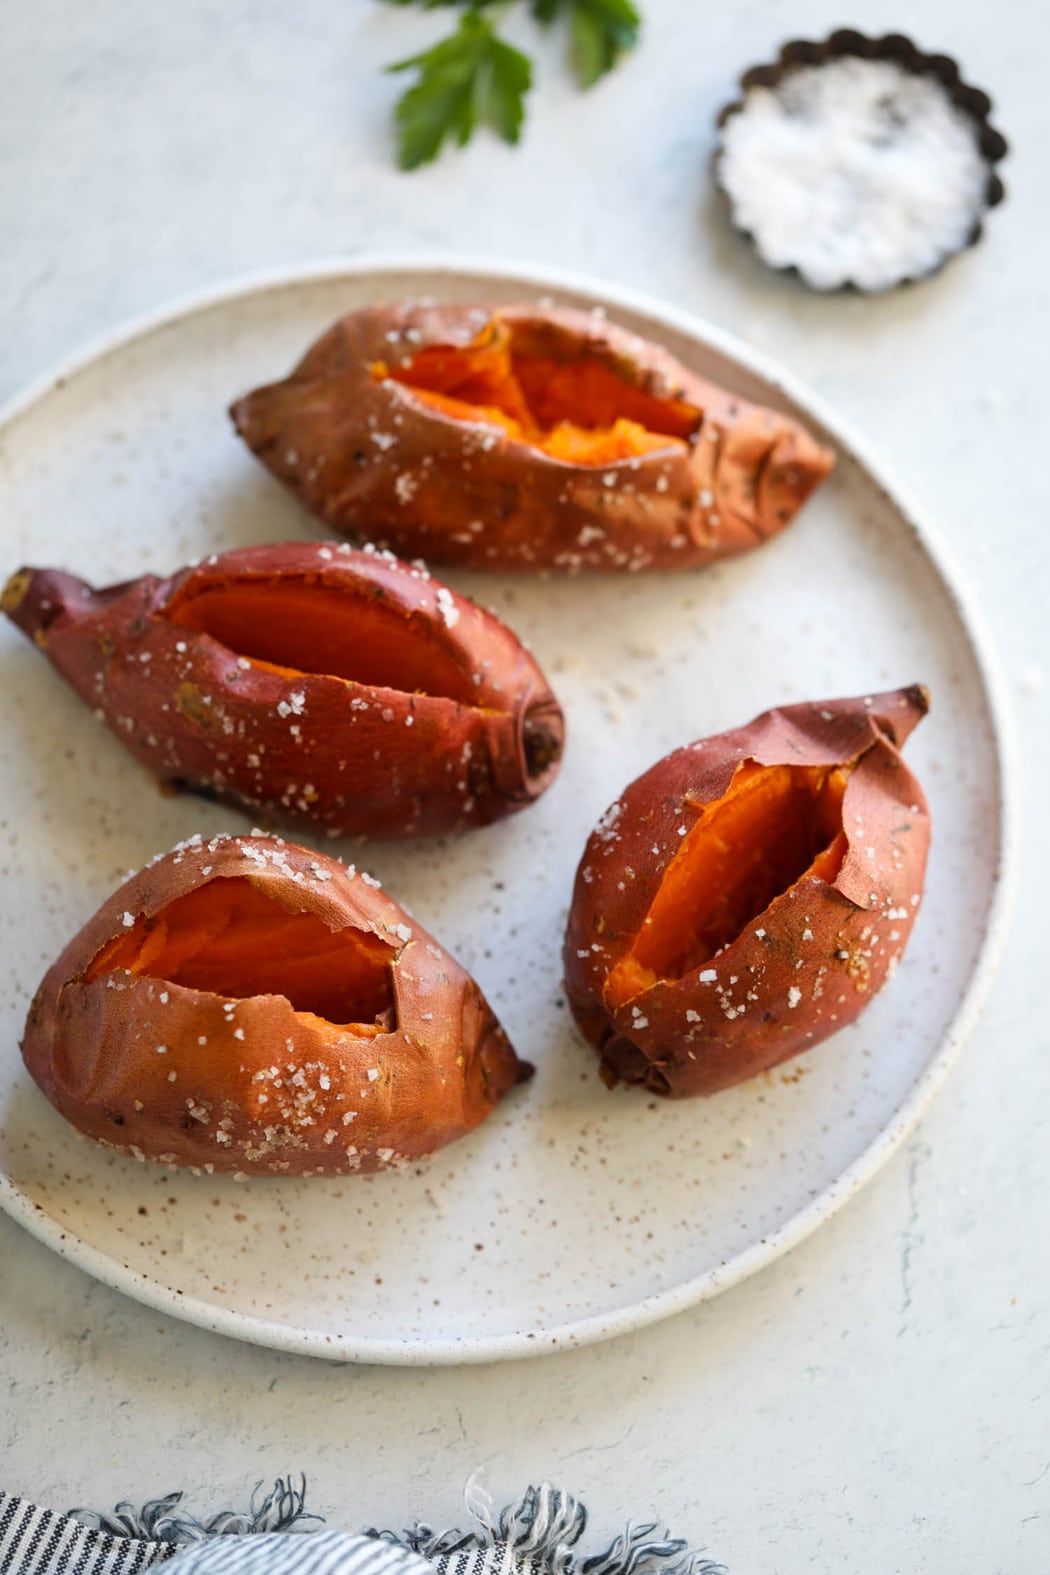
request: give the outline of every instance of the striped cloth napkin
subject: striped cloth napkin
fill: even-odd
[[[138,1575],[152,1564],[166,1563],[165,1575],[436,1575],[574,1575],[724,1575],[723,1569],[652,1523],[630,1523],[609,1547],[585,1557],[578,1548],[587,1526],[587,1510],[576,1499],[546,1483],[531,1488],[499,1514],[473,1483],[466,1490],[471,1529],[436,1532],[424,1522],[400,1533],[373,1529],[358,1533],[319,1529],[319,1519],[305,1509],[305,1480],[280,1479],[262,1499],[256,1494],[247,1513],[224,1512],[205,1522],[185,1511],[179,1492],[149,1502],[138,1510],[122,1502],[111,1516],[80,1510],[62,1515],[0,1491],[0,1575]]]

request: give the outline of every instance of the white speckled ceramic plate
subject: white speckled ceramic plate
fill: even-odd
[[[210,550],[323,533],[238,443],[223,412],[232,396],[283,373],[334,316],[371,300],[427,294],[482,302],[542,296],[598,304],[710,376],[800,413],[840,451],[837,474],[777,541],[724,567],[678,576],[538,579],[448,575],[516,626],[547,670],[570,718],[570,744],[559,783],[526,815],[456,842],[368,848],[367,866],[473,970],[537,1075],[473,1135],[411,1173],[334,1181],[228,1180],[173,1173],[114,1156],[76,1135],[45,1102],[23,1069],[17,1043],[31,994],[59,948],[131,867],[192,832],[242,828],[241,817],[194,798],[164,798],[12,626],[0,628],[0,870],[3,874],[0,1057],[0,1203],[36,1235],[93,1274],[157,1308],[249,1341],[336,1358],[420,1364],[510,1357],[613,1335],[707,1297],[767,1264],[840,1206],[893,1151],[944,1077],[986,987],[1001,921],[1008,832],[1000,707],[972,618],[928,533],[830,412],[759,358],[706,325],[639,297],[579,280],[440,264],[331,267],[212,294],[107,342],[22,398],[0,425],[4,568],[53,563],[102,582],[167,570]],[[926,901],[900,972],[855,1026],[779,1072],[710,1100],[673,1105],[601,1086],[592,1054],[574,1037],[559,989],[559,942],[576,862],[593,821],[630,778],[677,743],[743,722],[775,702],[883,690],[918,679],[930,685],[934,708],[906,751],[930,798],[935,833]]]

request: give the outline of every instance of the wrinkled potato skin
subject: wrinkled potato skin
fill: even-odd
[[[919,910],[929,839],[929,817],[922,790],[897,751],[928,707],[924,690],[913,688],[874,697],[787,706],[765,713],[748,726],[688,745],[665,757],[630,785],[590,837],[578,870],[564,948],[565,981],[571,1009],[585,1038],[596,1048],[606,1084],[629,1083],[672,1099],[719,1092],[802,1052],[854,1020],[897,965]],[[855,762],[842,803],[848,850],[833,884],[811,877],[798,880],[709,964],[717,979],[701,984],[698,968],[677,981],[660,981],[630,1001],[610,1005],[604,996],[607,977],[630,948],[652,905],[666,869],[681,844],[680,826],[691,830],[703,805],[724,796],[740,763],[749,760],[765,765],[823,766]]]
[[[528,806],[556,776],[565,728],[562,713],[539,667],[505,624],[417,568],[377,553],[299,543],[222,553],[164,580],[151,576],[96,592],[70,575],[47,569],[25,569],[9,581],[4,608],[136,759],[168,787],[202,792],[267,820],[339,834],[399,837],[450,833],[491,823]],[[384,604],[426,625],[435,643],[471,678],[471,704],[314,674],[291,678],[238,662],[236,653],[207,634],[179,627],[164,617],[164,609],[187,593],[232,579],[301,584],[304,577]],[[543,728],[553,756],[542,770],[529,769],[525,723]]]
[[[525,570],[549,568],[637,570],[693,567],[751,549],[780,531],[832,467],[833,455],[792,418],[749,402],[691,373],[662,348],[608,322],[601,314],[536,306],[493,308],[408,303],[361,309],[337,322],[312,346],[288,379],[251,391],[230,408],[235,427],[259,459],[313,512],[340,534],[374,540],[406,556],[479,568]],[[681,399],[703,412],[695,442],[596,467],[557,460],[489,424],[458,420],[426,406],[407,386],[371,375],[374,362],[395,366],[431,345],[465,346],[494,318],[510,325],[526,351],[566,361],[593,354],[637,388],[658,398]]]
[[[530,1069],[519,1061],[475,982],[390,898],[336,861],[276,839],[220,837],[179,848],[135,875],[103,904],[51,967],[33,1001],[21,1049],[28,1069],[51,1104],[82,1133],[122,1152],[167,1165],[246,1174],[330,1175],[381,1170],[421,1157],[471,1131]],[[288,910],[316,914],[332,931],[349,927],[370,932],[391,946],[390,974],[396,1009],[396,1029],[366,1039],[294,1010],[283,995],[237,998],[233,1012],[223,1011],[224,997],[121,971],[86,983],[83,976],[101,949],[121,931],[124,913],[148,920],[200,885],[225,877],[245,877]]]

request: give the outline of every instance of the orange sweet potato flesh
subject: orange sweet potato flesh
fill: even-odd
[[[352,605],[339,587],[277,579],[245,579],[231,576],[200,587],[190,585],[170,600],[164,614],[174,625],[208,634],[239,655],[292,674],[313,673],[337,677],[360,684],[452,699],[468,705],[476,702],[475,687],[467,673],[440,644],[424,620],[393,608],[388,602],[355,598]]]
[[[620,1006],[660,980],[677,980],[698,969],[732,941],[778,897],[803,877],[832,882],[846,850],[840,811],[850,768],[825,769],[784,765],[763,767],[749,761],[737,771],[726,795],[704,806],[668,867],[634,945],[608,978],[606,999]]]
[[[21,1050],[31,1074],[54,1107],[82,1133],[117,1149],[167,1165],[265,1175],[331,1175],[390,1168],[427,1154],[478,1126],[511,1087],[528,1076],[473,979],[407,914],[370,881],[332,859],[276,838],[196,838],[143,869],[108,899],[50,968],[31,1006]]]
[[[900,757],[899,747],[928,707],[924,690],[914,687],[882,695],[788,706],[764,714],[747,726],[678,749],[629,786],[592,833],[578,872],[564,946],[565,985],[576,1021],[599,1055],[601,1076],[611,1086],[623,1081],[672,1098],[715,1093],[818,1043],[854,1019],[894,970],[903,952],[921,901],[930,823],[921,788]]]
[[[212,881],[175,900],[151,923],[141,922],[123,931],[98,953],[83,975],[86,983],[122,970],[134,977],[151,977],[230,998],[276,993],[287,998],[293,1008],[366,1033],[377,1032],[380,1018],[388,1027],[394,1006],[389,972],[392,947],[369,932],[348,928],[332,932],[315,914],[287,911],[243,876]]]
[[[434,579],[424,567],[400,562],[388,554],[296,542],[217,555],[164,581],[153,576],[98,591],[60,570],[29,568],[11,577],[2,607],[139,761],[168,787],[195,791],[246,808],[253,818],[306,824],[332,834],[406,837],[446,833],[488,824],[528,806],[553,782],[559,767],[565,728],[560,707],[537,663],[504,623]]]
[[[308,351],[288,377],[244,395],[230,410],[237,430],[258,458],[304,505],[342,535],[366,538],[411,557],[501,570],[586,569],[630,571],[692,567],[754,548],[782,529],[832,468],[832,453],[789,414],[760,406],[701,377],[662,348],[593,313],[538,305],[485,307],[411,302],[356,311],[337,322]]]
[[[514,353],[512,336],[505,325],[495,325],[466,347],[433,346],[392,370],[383,362],[373,365],[373,376],[380,380],[389,377],[411,389],[432,408],[458,420],[483,420],[501,426],[511,437],[551,457],[579,465],[599,466],[686,444],[699,430],[703,412],[679,399],[658,399],[633,386],[595,358],[562,363],[549,357]]]

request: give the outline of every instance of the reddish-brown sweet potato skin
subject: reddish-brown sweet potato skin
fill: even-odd
[[[476,984],[378,885],[338,862],[279,839],[256,837],[194,839],[136,874],[104,903],[50,968],[31,1006],[22,1047],[26,1066],[47,1098],[82,1133],[119,1150],[167,1165],[248,1174],[329,1175],[380,1170],[418,1158],[472,1130],[530,1069],[518,1059]],[[367,1037],[294,1008],[284,995],[226,996],[119,969],[85,978],[106,946],[132,930],[154,936],[171,904],[213,881],[245,880],[288,913],[314,915],[331,932],[360,931],[386,950],[393,1019],[388,1029]]]
[[[312,346],[289,377],[236,400],[231,412],[236,428],[259,459],[312,511],[340,534],[369,538],[409,556],[482,568],[638,570],[691,567],[753,548],[780,530],[830,470],[833,456],[794,419],[751,403],[693,374],[667,352],[593,313],[536,306],[494,308],[412,303],[360,309],[337,322]],[[689,438],[653,452],[600,465],[568,463],[514,438],[495,425],[458,419],[430,407],[393,377],[377,379],[371,370],[380,361],[394,370],[433,345],[467,346],[488,324],[509,332],[524,352],[564,364],[588,360],[606,367],[634,391],[695,407],[698,420]]]
[[[629,1083],[672,1098],[709,1094],[739,1083],[818,1043],[856,1018],[896,966],[908,939],[921,899],[929,838],[929,817],[922,790],[897,751],[927,708],[926,692],[916,686],[889,694],[780,707],[743,727],[673,751],[630,785],[591,834],[578,871],[565,941],[564,964],[568,998],[580,1030],[597,1051],[606,1084]],[[610,1001],[608,978],[641,932],[669,865],[703,809],[726,794],[740,765],[749,760],[763,766],[851,767],[841,811],[848,846],[835,880],[799,879],[709,962],[678,979],[661,981],[630,999]]]
[[[134,756],[165,785],[199,791],[271,820],[348,835],[403,836],[443,833],[488,824],[531,803],[556,776],[563,742],[563,715],[538,666],[505,624],[417,568],[378,552],[308,543],[230,551],[163,580],[153,576],[99,591],[58,570],[26,569],[12,577],[4,594],[3,609],[46,653],[56,668]],[[288,672],[246,659],[210,633],[178,624],[179,610],[229,588],[264,587],[268,597],[335,593],[346,599],[348,621],[378,613],[393,630],[392,643],[415,652],[411,691],[314,672]],[[423,692],[430,670],[439,670],[451,695]]]

